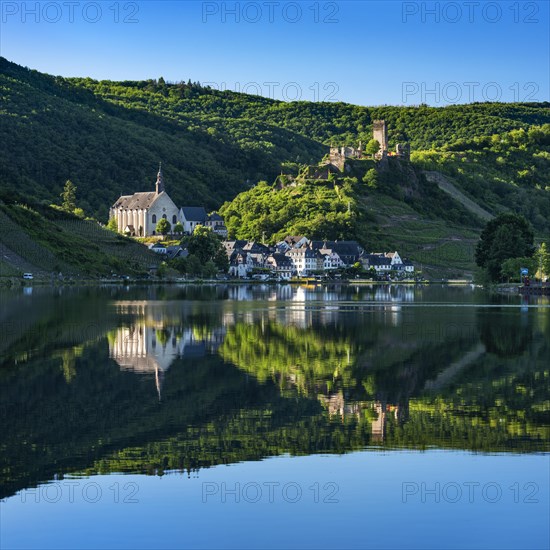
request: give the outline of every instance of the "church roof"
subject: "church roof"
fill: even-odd
[[[155,201],[160,195],[153,191],[149,192],[139,192],[132,195],[121,196],[112,207],[116,209],[120,208],[129,209],[146,209],[151,207]]]
[[[206,222],[207,218],[207,214],[204,207],[187,207],[183,206],[181,209],[185,218],[187,221]]]

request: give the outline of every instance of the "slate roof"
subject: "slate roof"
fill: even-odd
[[[179,256],[186,258],[189,254],[188,250],[178,245],[167,246],[166,249],[168,258],[172,259]]]
[[[291,268],[293,267],[293,263],[289,257],[283,254],[279,253],[274,253],[269,256],[267,260],[269,261],[271,259],[274,265],[280,267],[287,267]]]
[[[285,236],[284,242],[293,247],[302,239],[305,237],[303,236],[287,236],[286,238]]]
[[[390,266],[391,264],[391,259],[386,257],[382,254],[368,254],[364,256],[368,259],[368,261],[370,266]]]
[[[258,243],[254,241],[248,241],[242,248],[243,250],[254,253],[269,253],[270,251],[269,247],[261,243]]]
[[[133,210],[134,209],[147,209],[151,207],[155,201],[162,193],[157,195],[155,191],[149,192],[139,192],[132,195],[122,196],[117,200],[113,206],[113,208],[117,209],[121,208]]]
[[[200,222],[206,223],[208,217],[206,211],[204,207],[182,207],[181,210],[184,216],[187,221]]]

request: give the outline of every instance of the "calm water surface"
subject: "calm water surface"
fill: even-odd
[[[33,288],[1,292],[0,399],[2,430],[0,448],[0,548],[515,548],[548,548],[550,544],[550,304],[548,299],[490,295],[469,287],[299,287],[237,286],[51,289]]]

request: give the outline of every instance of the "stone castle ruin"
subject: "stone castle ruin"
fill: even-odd
[[[410,147],[408,143],[397,143],[395,152],[390,152],[388,146],[388,137],[387,124],[385,120],[373,120],[373,139],[379,142],[380,146],[379,150],[375,155],[376,160],[384,160],[388,157],[395,157],[405,160],[410,160]],[[348,146],[336,147],[330,146],[329,157],[323,164],[330,165],[342,172],[346,171],[346,160],[358,160],[370,158],[364,154],[362,143],[360,141],[358,148]]]
[[[385,120],[373,120],[373,139],[377,141],[380,145],[379,152],[374,156],[377,158],[382,158],[386,156],[388,151],[387,125]]]
[[[353,147],[346,146],[338,147],[330,147],[329,158],[327,164],[331,164],[337,168],[343,173],[344,170],[346,159],[363,159],[363,151],[361,142],[359,142],[359,146],[357,149]]]

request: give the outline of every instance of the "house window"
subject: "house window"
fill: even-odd
[[[156,215],[153,214],[152,217],[152,223],[156,223],[157,221]]]

